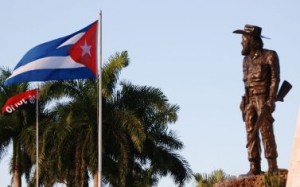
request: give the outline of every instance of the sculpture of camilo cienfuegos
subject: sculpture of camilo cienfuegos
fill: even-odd
[[[280,72],[279,59],[277,54],[275,51],[263,48],[263,43],[262,38],[267,38],[261,35],[262,28],[254,25],[250,25],[246,24],[243,30],[236,30],[232,33],[242,34],[242,55],[244,56],[243,63],[243,80],[245,89],[245,93],[242,97],[240,108],[242,112],[243,119],[245,123],[247,135],[247,141],[248,159],[250,163],[250,171],[245,175],[259,175],[261,172],[261,154],[260,137],[259,133],[261,134],[262,142],[264,149],[264,155],[268,162],[268,172],[278,172],[277,159],[278,155],[277,151],[277,147],[273,130],[273,124],[274,120],[272,114],[275,109],[275,101],[283,101],[283,99],[293,86],[286,81],[283,82],[281,87],[278,92],[280,80]]]

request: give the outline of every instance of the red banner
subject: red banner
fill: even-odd
[[[29,90],[20,94],[14,96],[8,99],[5,104],[2,108],[2,113],[8,113],[8,114],[12,113],[16,110],[23,105],[28,104],[33,104],[36,102],[37,94],[37,89],[32,89],[34,90]]]

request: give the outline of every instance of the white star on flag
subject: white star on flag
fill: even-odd
[[[89,45],[87,45],[86,40],[84,44],[85,45],[80,46],[82,50],[82,57],[87,54],[89,54],[89,56],[91,56],[90,52],[91,46]]]

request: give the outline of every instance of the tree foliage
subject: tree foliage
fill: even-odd
[[[177,137],[174,131],[169,129],[168,125],[176,122],[179,106],[170,104],[167,98],[160,89],[149,86],[138,86],[129,82],[119,81],[119,75],[122,69],[128,66],[129,62],[128,52],[123,52],[114,54],[103,67],[102,72],[101,102],[102,106],[102,154],[103,182],[108,182],[114,186],[126,187],[141,186],[151,186],[156,185],[160,177],[170,174],[178,185],[182,186],[191,176],[191,170],[187,161],[179,155],[178,151],[182,149],[184,145]],[[71,187],[87,187],[90,175],[96,180],[98,169],[98,117],[99,88],[97,80],[73,80],[71,81],[54,81],[41,84],[39,89],[40,99],[39,108],[40,121],[39,146],[41,147],[39,155],[39,164],[40,170],[39,177],[40,185],[51,186],[57,182],[64,183]],[[16,158],[23,158],[25,165],[17,166],[21,169],[20,176],[25,173],[30,187],[35,183],[35,170],[34,166],[35,160],[35,137],[34,114],[22,109],[10,116],[0,115],[0,157],[6,153],[8,145],[13,141],[14,151],[12,162],[15,166]],[[10,96],[28,89],[29,84],[22,84],[6,88],[2,83],[11,72],[2,68],[1,77],[1,94],[0,101],[2,105]]]

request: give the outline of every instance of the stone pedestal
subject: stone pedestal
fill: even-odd
[[[235,178],[230,179],[225,181],[214,184],[214,186],[212,187],[269,187],[268,182],[271,178],[267,176],[266,177],[267,173],[264,174],[252,176],[242,176]],[[288,172],[286,169],[279,169],[278,175],[280,178],[280,185],[277,187],[285,187],[286,185],[287,178]]]

